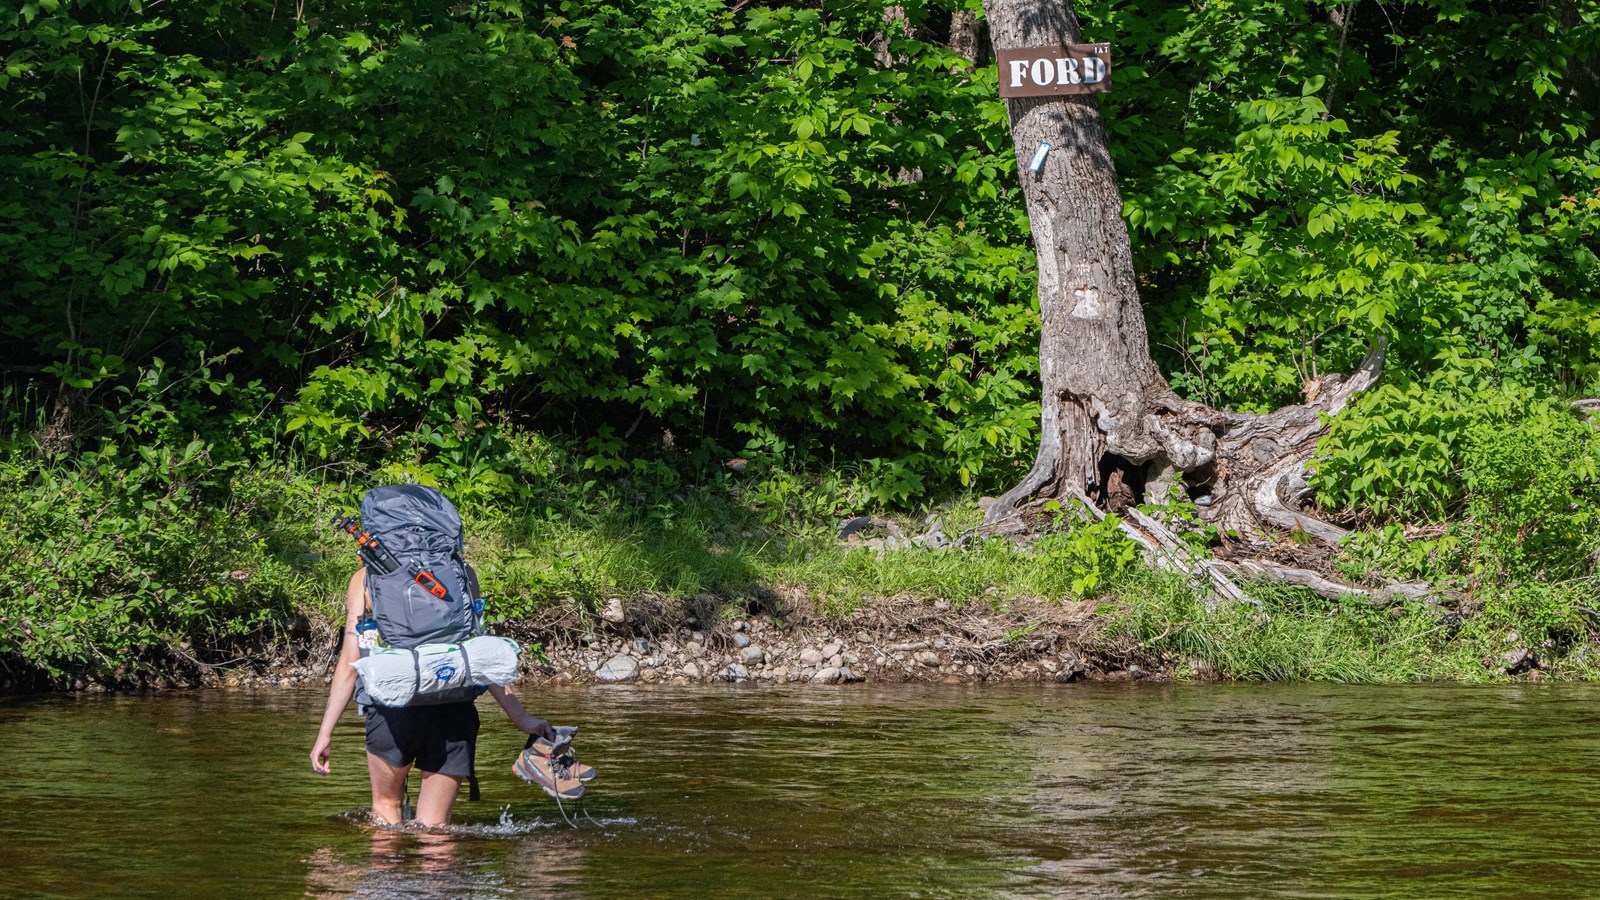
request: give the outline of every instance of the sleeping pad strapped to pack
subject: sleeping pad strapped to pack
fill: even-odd
[[[460,515],[448,499],[435,489],[412,484],[373,488],[364,495],[359,509],[363,527],[392,556],[393,566],[375,566],[368,560],[366,582],[371,623],[358,624],[358,632],[374,623],[383,647],[362,648],[363,664],[356,667],[364,676],[358,687],[357,700],[360,705],[409,706],[473,700],[489,684],[505,684],[515,678],[515,666],[505,666],[506,638],[491,642],[471,641],[482,634],[482,605],[475,574],[463,557],[463,531]],[[470,650],[474,643],[491,651],[495,662],[474,673]],[[413,671],[412,691],[395,690],[393,674],[399,666]],[[387,672],[385,690],[370,692],[365,675]]]

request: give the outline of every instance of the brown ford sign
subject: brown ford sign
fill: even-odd
[[[1110,92],[1110,52],[1108,43],[1094,43],[1000,50],[997,54],[999,73],[999,94],[1002,98]]]

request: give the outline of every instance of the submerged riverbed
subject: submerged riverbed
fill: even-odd
[[[17,782],[0,810],[0,894],[10,897],[188,896],[267,897],[864,897],[907,896],[1310,897],[1574,895],[1600,890],[1593,835],[1600,832],[1600,690],[1584,686],[1071,685],[1043,686],[864,686],[849,688],[564,688],[528,696],[530,709],[583,728],[577,747],[600,772],[585,806],[598,824],[569,829],[551,801],[508,771],[523,741],[486,698],[478,758],[484,801],[458,805],[459,828],[450,834],[410,835],[367,828],[354,813],[367,802],[360,718],[348,713],[335,738],[333,776],[315,777],[305,760],[323,698],[315,692],[211,692],[112,697],[61,696],[0,700],[0,729]]]

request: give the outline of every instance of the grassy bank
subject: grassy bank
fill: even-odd
[[[1388,577],[1431,565],[1443,592],[1438,598],[1379,607],[1327,600],[1299,590],[1255,586],[1256,603],[1214,608],[1180,579],[1145,569],[1131,546],[1113,528],[1063,525],[1033,543],[973,539],[941,550],[876,540],[886,529],[867,529],[851,544],[838,539],[837,522],[870,506],[857,481],[841,471],[809,478],[773,471],[667,486],[636,478],[597,479],[554,455],[538,477],[499,493],[459,488],[471,556],[482,572],[495,616],[513,622],[548,614],[554,605],[593,613],[611,599],[647,596],[740,614],[778,593],[807,597],[823,614],[842,614],[884,597],[1003,609],[1019,597],[1056,602],[1096,599],[1105,622],[1100,640],[1187,677],[1377,681],[1503,679],[1505,654],[1530,648],[1547,677],[1586,679],[1600,675],[1593,578],[1551,583],[1490,572],[1479,554],[1490,536],[1463,524],[1422,541],[1380,531],[1359,535],[1336,561],[1349,577]],[[0,501],[9,512],[0,541],[0,677],[12,688],[99,682],[124,686],[195,679],[201,672],[302,662],[338,615],[342,586],[356,560],[348,541],[324,525],[331,513],[353,509],[365,485],[406,476],[405,472],[356,473],[295,462],[218,465],[197,450],[148,452],[134,460],[98,455],[45,465],[16,453],[0,465]],[[975,496],[890,518],[907,538],[938,528],[951,537],[966,533],[981,517]]]

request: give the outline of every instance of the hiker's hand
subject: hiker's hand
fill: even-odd
[[[313,769],[320,774],[326,775],[330,773],[331,738],[320,734],[310,753],[310,758]]]
[[[521,722],[517,723],[519,728],[525,732],[535,737],[554,739],[554,733],[547,720],[535,717],[528,716]]]

